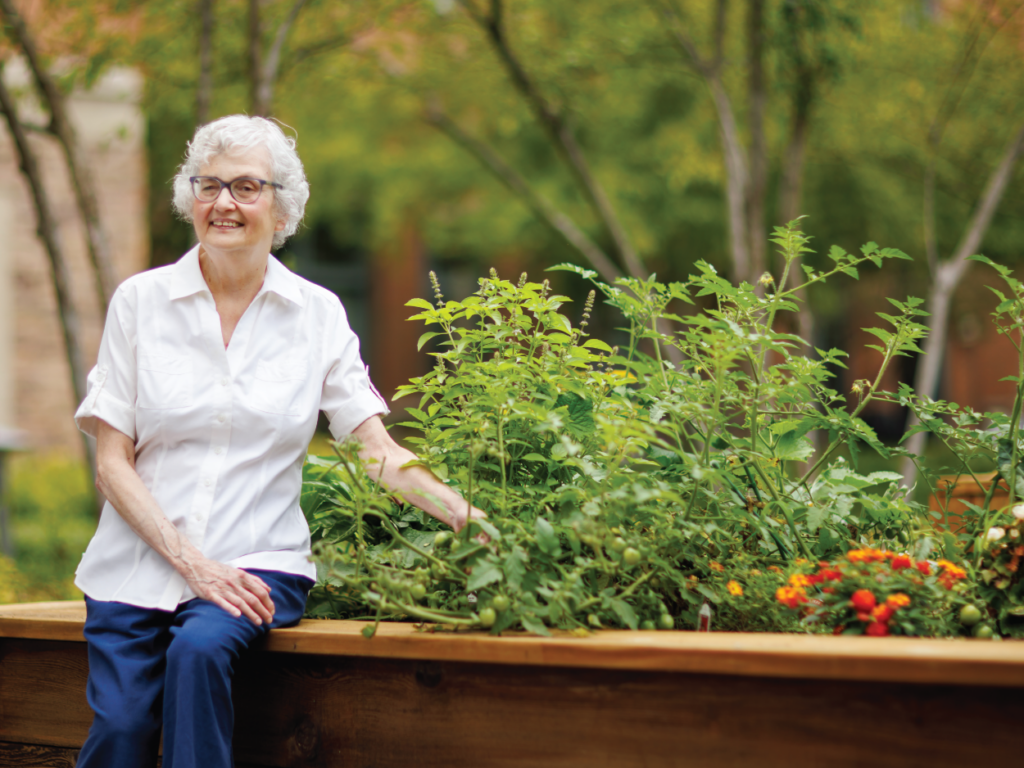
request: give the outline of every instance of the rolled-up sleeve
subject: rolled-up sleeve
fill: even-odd
[[[344,310],[339,301],[325,336],[327,372],[324,380],[321,398],[321,408],[328,417],[330,430],[335,439],[341,440],[367,419],[375,415],[386,415],[389,411],[384,401],[371,382],[368,369],[363,363],[360,354],[358,338],[349,326]]]
[[[87,383],[87,394],[75,415],[76,424],[85,433],[95,437],[98,431],[97,420],[102,420],[134,440],[137,436],[135,414],[137,383],[135,343],[135,309],[122,287],[115,292],[109,307],[96,365],[89,373]]]

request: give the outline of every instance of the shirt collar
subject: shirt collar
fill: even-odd
[[[174,300],[193,295],[199,292],[209,290],[200,268],[197,245],[187,253],[173,265],[170,293],[170,299]],[[272,255],[268,255],[268,263],[263,285],[260,292],[271,291],[299,306],[304,306],[303,297],[298,285],[298,278]]]

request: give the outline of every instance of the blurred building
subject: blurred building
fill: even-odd
[[[37,219],[28,183],[20,171],[16,152],[5,122],[0,120],[0,281],[0,426],[22,430],[32,450],[63,450],[78,454],[83,450],[72,417],[76,407],[52,283],[49,259],[36,231]],[[93,170],[101,211],[114,256],[117,275],[121,280],[148,267],[147,178],[145,155],[145,121],[139,106],[142,88],[142,77],[132,70],[114,69],[105,74],[90,90],[70,95],[68,108],[88,164]],[[74,197],[63,152],[56,139],[40,131],[31,131],[29,139],[39,160],[72,275],[73,298],[80,317],[86,367],[95,361],[103,320],[93,272],[87,253],[85,232]],[[22,122],[43,127],[48,118],[33,98],[28,68],[17,58],[4,66],[4,82],[19,98]]]

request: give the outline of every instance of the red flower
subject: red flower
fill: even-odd
[[[930,564],[926,561],[920,561],[915,564],[915,566],[919,572],[926,576],[931,575],[931,569]]]
[[[867,623],[872,622],[873,618],[871,613],[866,611],[857,611],[856,615],[859,621]]]
[[[866,636],[879,637],[889,636],[890,633],[888,625],[881,622],[872,622],[866,627],[865,632]]]
[[[870,590],[864,589],[855,591],[851,598],[851,604],[856,610],[864,612],[869,612],[876,606],[876,598]]]
[[[826,594],[834,594],[836,590],[835,589],[834,587],[824,587],[821,591]]]
[[[835,627],[833,631],[833,635],[840,635],[845,630],[845,626],[844,625],[840,625]]]
[[[888,623],[894,613],[894,609],[886,603],[878,605],[872,610],[871,614],[875,621],[883,623]]]
[[[902,570],[913,566],[913,561],[911,557],[907,555],[895,555],[891,561],[891,567],[895,570]]]

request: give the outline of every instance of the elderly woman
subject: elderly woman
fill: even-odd
[[[173,265],[136,275],[122,284],[111,302],[96,366],[90,374],[88,395],[75,416],[79,427],[97,438],[97,486],[108,500],[96,532],[78,568],[76,583],[86,596],[89,670],[88,700],[96,716],[78,761],[79,768],[154,767],[163,726],[165,768],[232,766],[232,667],[241,652],[269,629],[298,622],[315,575],[308,528],[299,505],[302,463],[321,409],[327,414],[334,438],[357,437],[370,472],[388,488],[458,530],[470,516],[483,516],[421,466],[403,466],[416,457],[393,442],[379,419],[387,410],[360,358],[358,343],[337,296],[291,273],[269,253],[297,229],[310,191],[294,143],[273,122],[233,115],[199,128],[174,183],[174,206],[194,227],[199,244]]]

